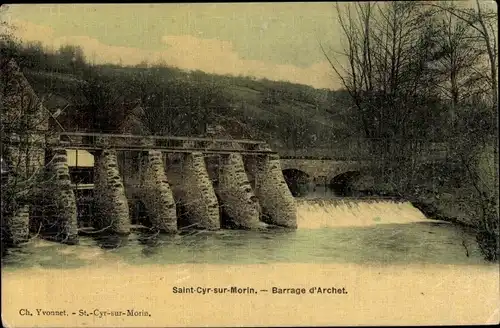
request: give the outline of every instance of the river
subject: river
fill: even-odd
[[[153,235],[137,231],[125,238],[102,238],[82,236],[78,245],[66,245],[35,239],[22,247],[11,249],[2,261],[4,289],[16,295],[2,293],[2,299],[7,301],[11,320],[21,325],[33,323],[32,318],[18,315],[15,309],[54,304],[64,308],[74,303],[88,304],[91,308],[129,303],[144,306],[156,313],[157,322],[134,317],[127,322],[112,318],[99,320],[95,318],[43,318],[42,324],[49,326],[82,325],[112,326],[116,324],[133,326],[196,325],[348,324],[431,324],[484,323],[498,318],[498,266],[484,262],[477,246],[473,232],[446,222],[429,220],[409,203],[386,200],[319,199],[297,198],[298,230],[271,229],[263,231],[185,231],[175,236]],[[269,289],[272,283],[284,286],[327,285],[336,284],[352,291],[340,305],[338,297],[320,301],[341,308],[346,317],[331,314],[329,309],[314,317],[285,316],[284,312],[273,317],[269,309],[253,306],[254,315],[238,312],[223,318],[210,316],[205,311],[218,311],[230,305],[244,312],[245,306],[219,296],[210,299],[212,310],[203,310],[200,299],[192,299],[193,295],[174,297],[171,286],[214,284],[225,285],[230,283]],[[266,297],[276,311],[299,306],[284,295]],[[182,319],[182,313],[163,303],[164,298],[180,306],[199,307],[188,319]],[[380,304],[361,310],[369,298],[374,302],[389,302],[396,312],[391,312]],[[167,306],[173,314],[170,322],[158,317],[161,306]],[[313,304],[317,303],[305,295],[303,301],[311,305],[310,311],[320,311]],[[451,297],[456,308],[444,312]],[[355,319],[357,311],[366,311],[364,319]],[[434,306],[439,312],[429,311],[426,306]],[[276,297],[282,297],[279,305],[274,304]],[[410,290],[413,295],[402,295]],[[458,311],[463,308],[467,313]]]
[[[90,266],[96,261],[121,261],[132,264],[210,263],[215,264],[264,264],[280,262],[291,263],[414,263],[485,264],[479,251],[472,232],[445,222],[427,220],[412,204],[389,201],[322,200],[298,200],[298,230],[290,231],[281,229],[261,231],[220,230],[215,232],[201,231],[187,231],[179,235],[159,235],[136,232],[127,237],[104,237],[96,238],[81,236],[79,245],[72,246],[36,239],[20,248],[10,249],[3,262],[8,269],[34,267],[52,268]]]

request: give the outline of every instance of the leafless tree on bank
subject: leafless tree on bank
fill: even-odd
[[[344,46],[341,51],[328,51],[320,41],[320,47],[354,103],[364,137],[385,141],[372,147],[374,157],[385,167],[391,166],[399,172],[399,181],[394,181],[398,190],[408,193],[415,184],[418,167],[415,162],[423,145],[436,141],[442,142],[447,148],[452,159],[460,165],[475,194],[470,197],[480,202],[473,206],[484,231],[498,240],[498,214],[495,209],[494,194],[488,192],[491,181],[498,181],[497,168],[497,130],[496,123],[498,98],[497,89],[497,41],[495,34],[498,25],[496,15],[487,9],[477,0],[475,8],[463,8],[451,2],[406,2],[361,3],[337,5],[338,21],[343,33]],[[495,153],[487,164],[483,161],[485,152]],[[491,167],[495,172],[489,175],[484,172]],[[493,144],[493,150],[488,149],[488,144]],[[345,58],[345,64],[338,57]]]

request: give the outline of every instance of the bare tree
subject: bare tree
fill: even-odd
[[[413,2],[367,3],[346,4],[344,8],[337,4],[338,21],[343,33],[344,44],[342,51],[328,50],[320,43],[321,49],[351,97],[356,109],[356,114],[363,127],[362,136],[368,140],[375,159],[374,168],[387,173],[395,164],[401,171],[404,167],[407,172],[401,175],[401,184],[409,186],[419,156],[422,141],[429,142],[433,139],[439,138],[441,114],[442,109],[438,105],[438,93],[432,85],[437,83],[435,74],[432,74],[432,65],[440,56],[436,40],[436,21],[431,10]],[[345,59],[344,65],[341,58]]]
[[[443,91],[443,97],[450,100],[452,115],[454,117],[456,107],[463,102],[468,101],[476,95],[485,92],[484,84],[485,80],[481,70],[482,69],[480,60],[484,52],[478,45],[478,39],[474,34],[473,29],[466,23],[457,19],[451,14],[443,11],[439,31],[441,33],[437,41],[441,50],[441,58],[435,64],[435,71],[437,75],[442,74],[442,80],[438,80],[436,86]]]
[[[474,41],[484,48],[489,68],[487,73],[483,75],[487,79],[491,92],[491,105],[496,108],[498,101],[498,82],[497,78],[498,56],[498,41],[497,37],[498,25],[498,15],[492,10],[488,9],[478,0],[476,0],[474,8],[464,8],[459,6],[454,2],[449,1],[445,2],[425,2],[426,5],[436,8],[445,12],[459,20],[463,24],[469,26],[473,32]]]
[[[499,253],[499,247],[500,235],[498,217],[498,130],[497,122],[498,116],[498,82],[497,78],[498,66],[498,42],[497,38],[498,22],[498,15],[492,10],[487,8],[484,3],[476,0],[474,8],[464,8],[453,2],[425,3],[429,6],[436,8],[449,17],[448,26],[452,25],[460,28],[448,34],[455,43],[449,42],[449,52],[449,60],[454,59],[453,65],[449,68],[451,84],[455,93],[454,105],[461,107],[460,119],[463,123],[454,130],[456,134],[453,139],[453,148],[465,172],[466,179],[473,187],[474,192],[467,202],[472,205],[477,221],[478,230],[477,239],[481,248],[489,260],[497,260]],[[460,71],[465,73],[465,82],[461,86],[457,82]]]
[[[324,46],[320,44],[323,52],[354,102],[360,119],[363,123],[364,137],[375,138],[389,137],[402,138],[412,131],[407,127],[421,108],[420,103],[424,95],[429,98],[434,96],[434,90],[427,86],[433,76],[429,74],[429,63],[433,61],[435,56],[434,31],[435,25],[430,12],[412,2],[375,3],[366,3],[346,4],[344,10],[337,4],[338,19],[346,43],[342,51],[333,51],[334,55],[326,51]],[[346,59],[347,65],[342,65],[335,55]]]
[[[412,191],[418,184],[417,175],[427,174],[420,169],[416,160],[432,140],[445,141],[452,157],[459,165],[470,187],[456,191],[456,198],[465,193],[471,200],[464,200],[473,218],[479,218],[477,225],[479,229],[478,240],[488,259],[496,258],[498,235],[498,214],[495,209],[495,193],[491,193],[491,181],[498,181],[497,175],[485,174],[489,167],[497,169],[497,164],[489,161],[497,156],[485,156],[498,152],[487,147],[496,137],[494,118],[497,114],[490,109],[497,104],[497,53],[497,40],[492,34],[497,24],[494,16],[477,1],[474,9],[462,8],[454,4],[421,2],[365,3],[349,4],[343,9],[337,4],[338,20],[343,32],[345,43],[343,50],[335,53],[346,59],[345,66],[320,44],[322,50],[356,106],[359,120],[363,123],[364,137],[384,140],[377,147],[372,147],[374,159],[378,159],[382,169],[391,169],[397,178],[390,179],[396,191],[406,197],[417,195]],[[449,111],[457,118],[455,125],[448,124]],[[480,100],[483,94],[488,94],[489,105]]]

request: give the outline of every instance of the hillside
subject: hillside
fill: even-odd
[[[289,83],[240,77],[220,76],[198,72],[190,73],[171,68],[147,68],[98,66],[93,68],[104,80],[122,81],[125,86],[129,80],[145,79],[156,80],[157,91],[162,92],[177,83],[193,86],[193,90],[177,90],[176,96],[182,93],[188,96],[207,85],[219,91],[222,99],[227,102],[228,109],[207,119],[207,124],[218,124],[223,126],[232,138],[254,138],[270,140],[277,146],[289,148],[300,148],[308,146],[313,141],[317,144],[326,143],[337,134],[344,134],[348,129],[345,117],[347,114],[340,111],[332,112],[331,107],[342,107],[331,100],[336,93],[326,90],[318,90],[311,87]],[[89,95],[84,90],[88,80],[81,74],[60,73],[42,70],[23,69],[24,74],[39,94],[44,96],[46,107],[53,111],[61,107],[70,112],[79,106],[90,102]],[[135,91],[128,94],[125,90],[121,95],[125,102],[145,96]],[[75,127],[67,125],[66,129],[71,130]],[[151,105],[146,106],[146,110],[152,110]],[[183,135],[172,130],[172,134]]]
[[[144,123],[152,134],[190,136],[205,135],[207,126],[222,126],[226,137],[263,139],[278,147],[293,149],[325,145],[336,139],[354,134],[358,131],[349,111],[349,98],[345,91],[319,90],[309,86],[249,77],[213,75],[198,71],[187,71],[163,65],[150,67],[145,66],[89,65],[78,47],[66,46],[53,53],[36,44],[25,45],[21,43],[2,49],[2,53],[16,60],[28,80],[50,110],[65,109],[59,119],[66,130],[88,130],[114,133],[129,110],[139,104],[145,110]]]

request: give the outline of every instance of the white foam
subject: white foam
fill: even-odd
[[[423,222],[436,221],[426,218],[424,214],[409,202],[399,202],[391,200],[372,200],[368,201],[358,200],[297,200],[297,221],[299,229],[316,229],[332,227],[353,226],[368,226],[384,224]]]

